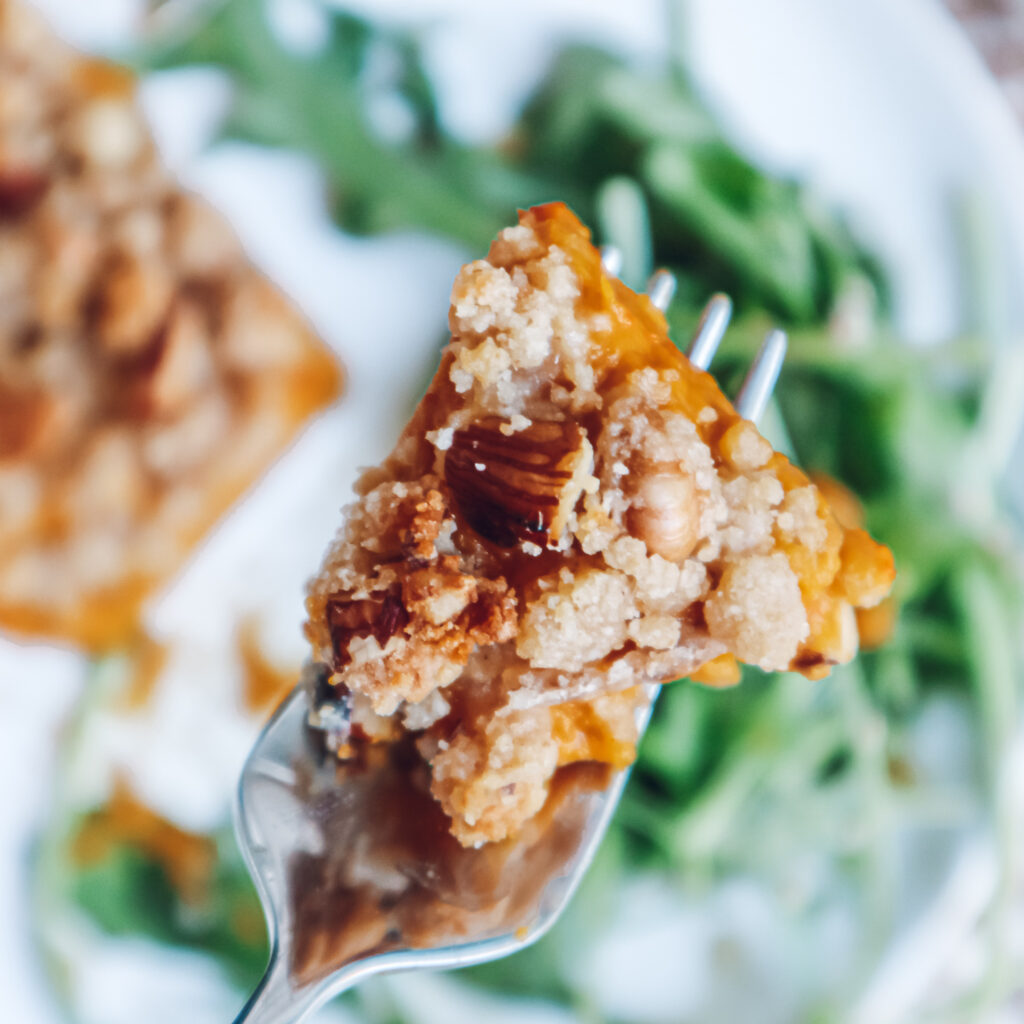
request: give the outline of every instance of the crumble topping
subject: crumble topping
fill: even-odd
[[[622,646],[628,636],[628,623],[639,615],[631,588],[623,575],[585,568],[528,604],[519,620],[516,653],[535,667],[578,671],[587,663],[597,661]],[[538,582],[543,591],[551,581],[543,579]]]
[[[828,541],[828,529],[818,516],[818,497],[812,484],[792,490],[786,494],[777,518],[778,531],[786,539],[795,540],[812,552],[821,550]]]
[[[452,338],[432,385],[388,461],[362,478],[357,501],[309,591],[307,633],[334,686],[352,699],[353,722],[369,736],[384,717],[415,733],[437,796],[460,843],[475,845],[511,836],[542,807],[558,766],[589,759],[622,768],[633,757],[637,711],[650,699],[645,686],[696,673],[717,686],[738,680],[737,658],[767,670],[790,669],[818,677],[857,650],[855,608],[876,599],[892,584],[891,555],[861,531],[843,531],[814,486],[735,412],[708,375],[693,368],[667,338],[663,317],[647,302],[604,274],[586,232],[565,207],[555,204],[527,212],[495,241],[488,257],[465,266],[454,286],[450,319]]]
[[[367,696],[375,713],[390,716],[404,700],[415,704],[458,678],[475,647],[510,640],[514,634],[515,596],[504,579],[491,580],[473,573],[473,560],[455,552],[451,536],[456,524],[435,479],[427,476],[421,484],[381,483],[349,510],[349,528],[339,537],[329,557],[335,569],[314,584],[309,600],[324,603],[324,622],[309,631],[323,661],[345,668],[346,687]]]
[[[403,725],[408,731],[418,732],[422,731],[444,718],[452,709],[440,690],[435,689],[422,700],[415,703],[406,703],[403,708]]]
[[[797,578],[784,554],[778,552],[768,555],[750,555],[727,565],[720,581],[703,607],[710,634],[724,643],[729,650],[742,660],[768,670],[785,669],[796,656],[799,644],[808,637],[808,624]]]
[[[737,471],[744,472],[760,469],[768,463],[772,455],[771,447],[750,422],[742,420],[730,426],[725,432],[719,442],[719,449],[723,458]],[[708,422],[699,418],[704,414],[703,409],[697,422]]]
[[[519,710],[504,709],[485,721],[479,731],[463,730],[432,758],[433,793],[453,822],[453,834],[468,846],[501,839],[508,835],[508,821],[524,822],[538,812],[546,799],[548,783],[558,763],[559,746],[553,733],[551,710],[545,706]]]

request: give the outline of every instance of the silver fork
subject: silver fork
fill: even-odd
[[[300,683],[268,722],[245,763],[237,795],[235,830],[266,915],[271,952],[264,976],[235,1024],[296,1024],[333,996],[374,974],[419,968],[444,969],[477,964],[511,954],[540,938],[556,921],[578,885],[604,835],[626,783],[628,770],[600,777],[581,769],[548,814],[543,813],[514,841],[465,850],[447,833],[447,823],[436,802],[412,786],[402,787],[400,775],[417,769],[390,764],[356,765],[335,759],[308,723],[310,691],[325,695],[323,668],[308,666]],[[735,399],[742,416],[756,421],[764,411],[785,356],[786,336],[776,329],[768,333]],[[729,297],[717,294],[707,304],[686,355],[695,366],[707,370],[732,315]],[[646,287],[653,305],[666,310],[676,285],[671,273],[657,271]],[[329,701],[319,704],[321,728],[343,726],[344,708]],[[615,275],[621,264],[614,249],[602,249],[604,269]],[[657,687],[652,686],[639,722],[641,737],[649,720]]]

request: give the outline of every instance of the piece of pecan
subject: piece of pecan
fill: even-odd
[[[67,402],[62,402],[59,398],[35,389],[17,389],[9,387],[0,379],[0,460],[36,455],[60,441],[63,426],[67,421],[66,410]]]
[[[16,220],[30,212],[35,205],[41,200],[49,185],[48,179],[42,172],[29,168],[9,168],[0,168],[0,222]]]
[[[445,459],[444,476],[464,520],[480,535],[501,547],[511,547],[522,541],[545,546],[556,544],[589,478],[593,464],[593,452],[584,430],[572,421],[553,422],[535,421],[523,430],[513,431],[505,421],[489,416],[455,433]]]
[[[102,350],[109,356],[119,359],[135,357],[146,351],[155,335],[166,326],[174,294],[174,283],[170,272],[155,259],[143,260],[121,253],[111,261],[96,293],[89,302],[96,338]]]
[[[404,605],[398,587],[384,591],[374,592],[366,599],[354,600],[339,596],[332,597],[327,604],[327,622],[333,648],[336,670],[351,662],[349,647],[353,638],[373,636],[381,647],[408,624],[410,617]]]

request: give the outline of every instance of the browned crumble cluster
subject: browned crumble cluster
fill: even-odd
[[[133,78],[117,67],[78,55],[61,44],[35,14],[15,0],[0,0],[0,629],[68,639],[96,648],[115,643],[133,628],[143,597],[179,566],[194,543],[285,446],[303,422],[337,393],[340,378],[336,363],[292,306],[250,265],[226,223],[203,203],[178,189],[158,158],[135,100]]]
[[[857,652],[857,609],[879,603],[893,583],[892,555],[862,530],[841,528],[815,486],[739,417],[708,374],[695,370],[668,339],[663,317],[647,302],[604,274],[587,232],[562,204],[531,209],[495,241],[487,258],[463,267],[452,292],[451,340],[432,385],[389,459],[357,484],[358,499],[309,590],[307,635],[351,705],[356,738],[384,741],[412,731],[456,838],[470,846],[511,836],[543,806],[553,774],[563,765],[591,760],[623,768],[634,756],[637,711],[650,699],[646,686],[685,676],[716,685],[738,681],[737,659],[770,670],[791,669],[818,678]]]

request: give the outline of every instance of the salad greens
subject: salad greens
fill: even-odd
[[[1006,804],[1005,764],[1020,710],[1021,662],[1015,636],[1024,618],[1024,587],[999,502],[964,503],[963,493],[996,495],[1004,465],[976,453],[1006,449],[1004,406],[1024,406],[1021,388],[994,387],[1003,359],[981,335],[922,351],[904,347],[885,329],[886,285],[880,266],[839,219],[798,184],[764,174],[727,139],[693,85],[680,58],[640,68],[592,47],[569,45],[559,54],[505,139],[469,145],[448,132],[419,34],[324,7],[324,42],[313,52],[297,52],[277,38],[259,0],[225,0],[154,35],[136,60],[147,71],[208,64],[229,75],[234,93],[223,136],[303,151],[323,167],[339,227],[364,234],[411,228],[445,235],[478,254],[521,205],[563,198],[606,240],[624,249],[627,282],[639,286],[652,266],[669,266],[681,283],[668,317],[675,339],[686,339],[709,292],[729,291],[740,310],[714,368],[726,388],[749,361],[767,325],[779,321],[792,329],[790,353],[767,429],[805,467],[843,482],[861,497],[867,528],[893,548],[899,572],[896,595],[872,629],[881,645],[821,682],[748,670],[735,690],[710,690],[682,681],[663,690],[616,820],[580,897],[548,937],[516,956],[461,973],[474,984],[511,995],[534,995],[584,1009],[589,1005],[572,966],[574,951],[607,926],[617,888],[638,872],[649,872],[690,893],[740,874],[790,887],[808,851],[859,888],[863,932],[880,944],[888,935],[896,883],[885,843],[901,828],[991,820],[1005,859],[1018,841]],[[130,850],[73,878],[73,898],[104,927],[207,948],[242,981],[253,981],[263,957],[263,934],[231,927],[252,890],[225,834],[209,912],[190,918],[159,868]],[[942,778],[919,753],[917,722],[934,705],[954,706],[974,737],[964,783]],[[841,992],[808,1007],[806,1020],[842,1020]],[[376,117],[382,94],[401,102],[402,131]],[[821,891],[805,880],[791,912],[808,914]],[[875,962],[877,947],[849,967],[852,978]]]
[[[147,71],[203,64],[229,73],[234,94],[223,136],[302,151],[314,157],[328,176],[333,213],[342,229],[363,234],[416,228],[447,236],[479,254],[519,208],[554,199],[565,200],[605,241],[620,244],[628,253],[626,283],[642,286],[644,264],[651,256],[677,272],[686,302],[699,308],[712,290],[727,290],[740,305],[764,309],[789,324],[822,322],[851,279],[865,274],[879,293],[884,288],[881,271],[834,215],[826,214],[798,184],[765,175],[727,141],[678,62],[637,68],[606,52],[582,45],[569,45],[560,54],[506,137],[492,144],[468,145],[448,132],[419,38],[412,31],[377,25],[323,4],[324,38],[316,52],[295,52],[275,35],[261,0],[228,0],[206,6],[153,39],[136,60]]]

